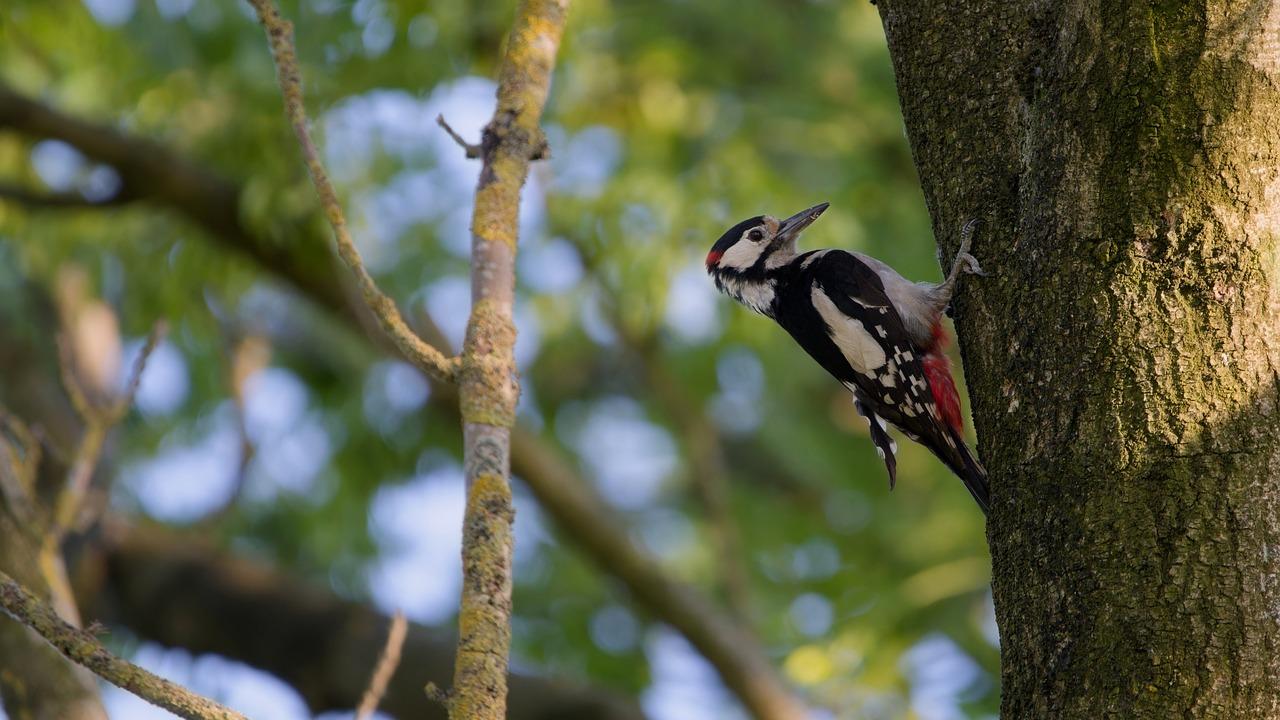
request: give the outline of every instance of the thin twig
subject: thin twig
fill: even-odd
[[[85,430],[77,446],[66,484],[55,503],[55,510],[48,532],[48,543],[57,548],[68,531],[77,525],[77,519],[83,508],[85,499],[108,432],[128,411],[136,394],[147,361],[167,330],[167,326],[162,320],[155,324],[134,365],[125,392],[112,402],[97,404],[90,399],[75,375],[75,361],[74,352],[65,336],[59,336],[60,369],[64,386],[76,410],[85,424]]]
[[[387,639],[367,688],[356,711],[355,720],[367,720],[372,716],[385,693],[388,685],[397,668],[400,661],[401,650],[406,637],[408,624],[402,612],[397,611],[392,618],[388,632]]]
[[[475,159],[481,156],[482,149],[481,145],[469,143],[454,130],[445,119],[442,113],[437,116],[437,123],[459,146],[463,148],[468,159]]]
[[[312,180],[329,223],[333,230],[338,255],[355,277],[365,303],[378,319],[384,331],[407,358],[424,373],[439,379],[453,382],[459,360],[448,357],[421,339],[405,322],[395,302],[381,290],[367,270],[351,236],[335,190],[320,159],[319,153],[311,136],[303,99],[300,71],[294,47],[292,24],[281,17],[272,0],[250,0],[268,36],[284,101],[285,113],[298,139]]]
[[[157,706],[189,720],[248,720],[244,716],[110,653],[91,632],[80,629],[66,622],[49,606],[4,573],[0,571],[0,606],[6,614],[35,631],[72,661],[85,667],[111,683]]]
[[[76,358],[68,336],[60,331],[56,339],[59,358],[59,364],[60,376],[63,387],[68,396],[78,416],[86,420],[97,415],[95,406],[89,399],[75,374]]]
[[[244,334],[236,329],[228,329],[226,342],[228,362],[224,375],[229,388],[239,445],[239,456],[230,493],[222,503],[207,514],[199,523],[206,528],[216,526],[228,517],[242,498],[248,484],[250,468],[256,455],[256,448],[248,428],[245,392],[248,379],[270,362],[270,346],[266,340],[256,334]]]
[[[84,423],[84,431],[77,445],[65,485],[58,495],[41,543],[38,560],[41,571],[49,587],[53,605],[64,620],[77,627],[82,620],[73,595],[61,550],[66,535],[83,520],[85,525],[92,523],[97,514],[88,510],[86,501],[94,472],[100,458],[108,433],[126,414],[136,393],[147,361],[165,333],[167,326],[162,320],[154,326],[132,369],[125,391],[114,400],[95,401],[85,390],[76,376],[76,357],[67,335],[59,335],[58,344],[62,382],[71,401]]]
[[[163,320],[159,320],[154,325],[136,359],[133,366],[124,392],[109,411],[113,423],[122,419],[132,405],[140,385],[143,372],[149,359],[167,332],[167,323]]]

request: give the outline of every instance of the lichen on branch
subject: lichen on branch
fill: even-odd
[[[244,716],[181,686],[111,654],[91,632],[77,628],[60,618],[56,611],[4,573],[0,571],[0,609],[15,620],[32,629],[71,660],[87,668],[113,684],[132,693],[153,704],[189,720],[247,720]]]
[[[539,125],[568,8],[568,0],[524,0],[518,9],[499,72],[496,112],[484,131],[478,150],[483,163],[477,188],[472,223],[472,310],[459,373],[459,394],[464,433],[464,465],[469,489],[463,536],[464,580],[459,622],[460,637],[453,686],[448,695],[448,710],[453,720],[500,720],[506,715],[507,667],[510,644],[513,501],[509,482],[511,433],[520,389],[513,355],[516,336],[513,316],[519,199],[533,159],[546,156],[545,139]],[[471,155],[476,148],[463,143],[464,150]]]

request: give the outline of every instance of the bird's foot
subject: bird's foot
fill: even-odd
[[[975,217],[964,224],[961,230],[961,242],[949,273],[942,283],[937,286],[933,292],[934,301],[937,307],[949,317],[952,315],[950,300],[961,273],[985,277],[989,274],[984,271],[979,262],[969,251],[972,245],[973,236],[979,222]]]
[[[971,254],[967,252],[962,252],[957,256],[956,261],[961,267],[961,271],[970,274],[985,277],[989,274],[982,269],[977,259]]]

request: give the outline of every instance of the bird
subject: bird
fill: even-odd
[[[783,327],[808,355],[852,393],[857,412],[869,422],[871,439],[886,466],[891,491],[896,483],[896,445],[886,430],[886,422],[931,451],[962,481],[984,514],[989,513],[990,497],[987,472],[964,440],[960,401],[944,350],[949,340],[941,322],[961,274],[986,275],[970,250],[976,221],[967,222],[961,232],[961,244],[949,274],[941,283],[911,282],[882,261],[861,253],[837,249],[797,250],[797,238],[830,206],[824,202],[784,219],[766,215],[749,218],[731,227],[715,242],[705,259],[706,269],[718,290]]]

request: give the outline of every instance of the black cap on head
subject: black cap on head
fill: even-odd
[[[715,264],[728,248],[738,241],[745,232],[751,228],[762,224],[765,216],[761,215],[746,219],[738,223],[726,231],[714,244],[707,256],[706,263],[708,268]]]

